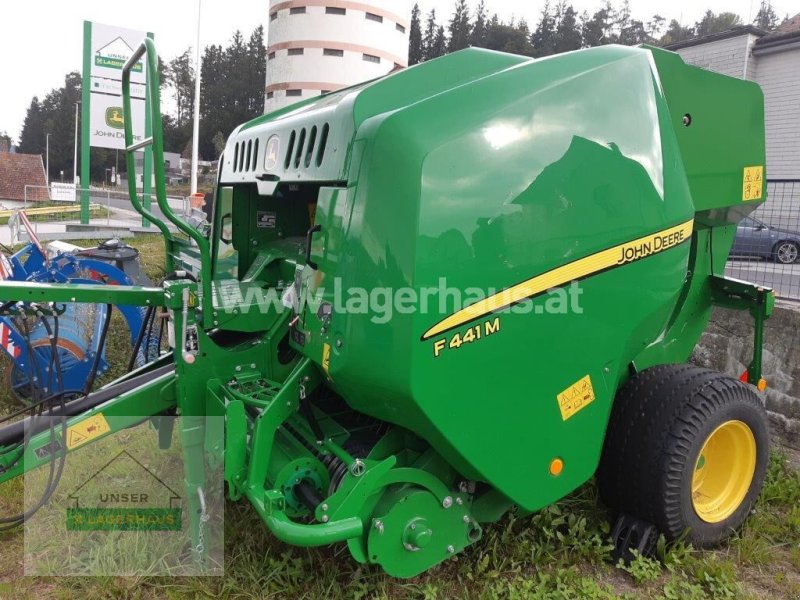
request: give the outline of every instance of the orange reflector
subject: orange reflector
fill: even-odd
[[[758,383],[757,385],[757,389],[762,392],[765,391],[768,385],[767,381],[763,378],[761,378]]]
[[[562,472],[564,468],[564,464],[563,460],[559,458],[554,458],[550,464],[549,471],[552,476],[559,476]]]

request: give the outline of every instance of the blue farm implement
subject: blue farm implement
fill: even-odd
[[[0,315],[0,346],[10,360],[7,372],[7,383],[16,396],[21,399],[63,392],[79,394],[90,387],[96,376],[105,373],[109,366],[105,356],[105,339],[111,315],[111,304],[51,303],[46,309],[40,304],[34,312],[22,304],[5,303]],[[147,282],[138,269],[136,250],[113,240],[89,249],[76,248],[50,256],[37,238],[22,210],[18,216],[28,233],[30,242],[12,255],[0,254],[0,280],[53,284],[81,284],[127,286]],[[134,350],[133,365],[141,366],[158,353],[158,330],[154,331],[155,314],[152,309],[134,306],[116,305],[126,322]]]

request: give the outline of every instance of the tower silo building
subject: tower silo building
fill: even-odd
[[[269,112],[295,102],[382,76],[397,68],[408,66],[408,44],[410,9],[410,0],[270,0],[270,14],[267,43],[268,54],[265,110]]]

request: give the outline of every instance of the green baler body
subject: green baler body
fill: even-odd
[[[196,278],[176,271],[157,288],[0,282],[1,300],[104,303],[163,308],[172,348],[157,361],[78,401],[87,408],[71,413],[66,427],[84,427],[88,418],[105,419],[109,427],[90,441],[165,414],[179,414],[192,548],[203,555],[202,501],[207,469],[222,463],[229,499],[247,498],[278,539],[305,547],[345,541],[356,561],[381,565],[390,575],[410,578],[479,540],[483,524],[498,520],[513,504],[530,511],[551,504],[590,478],[597,468],[616,391],[635,372],[660,364],[686,361],[706,324],[713,303],[751,311],[755,320],[753,360],[746,373],[753,384],[760,381],[763,324],[774,300],[769,291],[723,277],[737,222],[766,199],[763,97],[757,85],[686,66],[677,55],[653,48],[601,47],[538,60],[481,50],[466,50],[370,82],[289,107],[241,126],[231,135],[221,162],[210,239],[172,213],[166,198],[156,50],[148,38],[124,70],[125,107],[131,108],[130,69],[146,51],[158,208],[191,242],[173,236],[167,224],[140,204],[133,176],[129,181],[132,206],[164,234],[168,271],[197,264]],[[53,460],[54,432],[39,431],[22,440],[24,428],[0,428],[0,483]],[[128,173],[135,172],[133,126],[126,119]]]
[[[323,369],[329,385],[357,411],[411,430],[427,441],[464,477],[488,483],[516,504],[533,511],[555,501],[591,477],[597,467],[613,397],[632,369],[686,360],[706,324],[712,302],[708,275],[722,274],[737,222],[763,200],[743,201],[745,168],[764,166],[763,99],[758,86],[684,65],[677,55],[654,49],[610,46],[537,60],[479,50],[463,51],[371,83],[301,104],[242,126],[229,140],[220,184],[233,186],[233,223],[240,273],[249,270],[257,254],[280,237],[295,235],[315,223],[322,227],[313,239],[311,257],[319,266],[299,271],[302,310],[293,346]],[[509,291],[508,305],[534,295],[511,311],[491,302],[469,312],[447,294],[429,295],[427,310],[394,309],[389,321],[378,323],[374,311],[343,310],[354,287],[373,294],[406,288],[419,299],[442,280],[463,294]],[[319,184],[312,208],[313,221],[285,226],[298,212],[280,186]],[[568,264],[575,267],[543,282],[562,287],[579,278],[579,309],[550,294],[539,294],[535,278]],[[558,397],[588,376],[595,399],[565,417]],[[265,234],[254,227],[259,208],[275,211],[277,228]],[[256,138],[262,151],[249,170],[236,164]],[[556,457],[564,461],[564,473],[552,477],[548,467]],[[319,165],[317,148],[324,127],[328,145]],[[237,190],[254,200],[237,213]],[[331,316],[322,318],[321,303],[333,305]],[[594,267],[580,259],[596,256]]]

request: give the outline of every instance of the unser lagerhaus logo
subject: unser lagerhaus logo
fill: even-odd
[[[133,50],[122,37],[118,37],[95,52],[95,65],[102,67],[121,70],[133,53]],[[143,65],[141,59],[133,66],[132,71],[139,72],[143,72]]]

